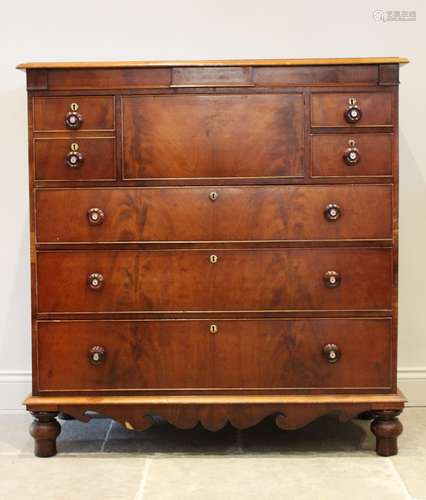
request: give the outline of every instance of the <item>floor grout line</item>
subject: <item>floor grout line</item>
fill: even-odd
[[[398,470],[393,462],[391,458],[388,457],[385,459],[393,473],[396,477],[402,488],[405,493],[406,497],[407,500],[413,500],[413,498],[409,492],[407,486],[401,476]]]
[[[147,458],[145,462],[142,474],[142,478],[140,483],[139,488],[134,498],[134,500],[143,500],[144,495],[145,487],[147,480],[149,470],[152,460],[153,459]]]
[[[105,435],[105,437],[100,449],[100,452],[103,453],[108,439],[110,435],[113,424],[114,421],[112,419],[111,422],[107,431]]]

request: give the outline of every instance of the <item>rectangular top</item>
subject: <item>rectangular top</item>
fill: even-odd
[[[66,62],[43,62],[23,63],[18,65],[16,69],[62,69],[95,68],[127,68],[150,67],[209,67],[246,66],[303,66],[330,65],[373,64],[404,64],[409,62],[408,58],[396,57],[373,57],[371,58],[324,58],[294,59],[271,59],[221,60],[155,61],[124,61]]]

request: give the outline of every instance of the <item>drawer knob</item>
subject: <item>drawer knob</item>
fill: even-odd
[[[68,167],[73,168],[77,168],[83,161],[83,156],[81,152],[79,152],[79,144],[73,142],[70,146],[70,150],[66,157],[66,163]]]
[[[345,120],[349,123],[355,123],[359,121],[362,117],[362,112],[358,105],[357,106],[357,102],[356,98],[351,97],[348,101],[348,106],[344,113]]]
[[[352,139],[348,141],[348,150],[347,148],[343,156],[343,158],[344,162],[349,166],[353,166],[359,163],[360,159],[361,159],[359,151],[355,146],[356,146],[356,141]]]
[[[82,115],[76,112],[68,112],[65,118],[65,123],[68,128],[73,129],[78,129],[81,125],[83,121]]]
[[[215,191],[212,191],[211,193],[210,191],[209,198],[212,202],[213,201],[217,200],[219,196],[219,193]]]
[[[209,328],[210,333],[212,334],[216,334],[218,332],[218,328],[216,324],[211,324]]]
[[[335,344],[331,343],[323,346],[323,354],[328,363],[335,363],[339,360],[341,356],[341,352],[339,347]]]
[[[334,221],[340,218],[341,214],[341,210],[339,206],[335,203],[330,203],[332,204],[327,205],[324,211],[324,215],[328,221]]]
[[[94,365],[99,365],[103,363],[105,359],[105,348],[101,346],[94,346],[90,348],[88,355],[90,363]]]
[[[102,288],[104,284],[104,278],[102,274],[98,273],[93,273],[89,275],[88,279],[88,283],[89,287],[93,290],[98,290]]]
[[[101,209],[97,208],[90,208],[87,213],[87,217],[89,222],[93,225],[99,225],[103,223],[105,217],[104,213]]]
[[[341,283],[341,276],[339,272],[335,271],[327,271],[324,275],[323,277],[325,285],[330,288],[337,288]]]
[[[218,262],[218,256],[214,254],[212,254],[209,259],[210,261],[210,263],[214,264]]]

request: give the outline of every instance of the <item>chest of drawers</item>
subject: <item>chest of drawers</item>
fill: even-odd
[[[329,412],[338,412],[344,421],[359,415],[371,418],[379,455],[395,455],[402,426],[397,418],[405,402],[396,385],[398,201],[398,74],[402,58],[374,59],[23,64],[19,67],[27,70],[31,220],[33,391],[24,404],[36,417],[31,428],[37,456],[53,456],[60,427],[55,417],[61,412],[86,421],[91,410],[115,419],[130,429],[145,429],[153,423],[151,415],[159,415],[180,428],[191,428],[199,422],[209,430],[218,430],[228,423],[244,429],[275,413],[278,427],[294,430]]]

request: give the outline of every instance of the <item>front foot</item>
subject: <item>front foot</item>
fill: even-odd
[[[57,451],[56,446],[56,440],[61,431],[61,426],[55,418],[58,414],[57,412],[33,411],[31,413],[35,418],[30,427],[30,433],[34,440],[34,454],[38,457],[50,457],[56,455]]]
[[[397,417],[401,412],[401,410],[380,410],[375,412],[375,418],[371,424],[371,429],[376,438],[376,451],[378,455],[386,457],[396,455],[398,452],[397,439],[402,432],[403,428],[402,424]]]

